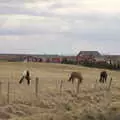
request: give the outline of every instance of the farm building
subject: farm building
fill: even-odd
[[[79,63],[82,62],[86,61],[93,62],[95,61],[95,58],[91,56],[76,56],[77,63],[78,61]]]
[[[65,58],[66,59],[69,61],[74,61],[75,63],[76,59],[76,56],[64,56],[63,59]]]
[[[57,63],[61,63],[62,59],[62,57],[58,55],[34,55],[20,54],[0,54],[0,60],[3,61],[10,61],[15,62],[19,61],[23,62],[21,61],[28,62],[50,62]]]
[[[106,61],[110,64],[117,64],[115,65],[120,64],[120,55],[105,55],[105,57]]]
[[[78,56],[72,56],[74,55],[69,56],[65,56],[53,55],[44,55],[46,54],[41,55],[37,55],[23,54],[0,54],[0,60],[3,61],[12,61],[14,62],[19,61],[23,62],[21,61],[30,62],[47,62],[56,63],[60,63],[64,60],[62,59],[66,59],[68,61],[77,62],[78,64],[84,62],[84,61],[95,62],[105,62],[113,64],[118,64],[116,65],[120,64],[120,56],[118,55],[102,55],[97,51],[81,51],[76,55]]]
[[[77,56],[76,55],[77,61],[78,63],[86,61],[93,62],[97,61],[98,59],[99,57],[99,59],[102,58],[101,54],[97,51],[80,51]]]
[[[59,63],[61,62],[61,57],[56,55],[36,55],[38,56],[32,55],[34,56],[28,56],[24,59],[26,60],[26,58],[28,62],[46,62]]]
[[[22,55],[12,54],[0,54],[0,60],[3,61],[23,61],[24,59]]]
[[[25,55],[24,59],[25,61],[30,62],[42,62],[44,60],[42,58],[34,56],[28,56],[26,57]]]
[[[98,56],[93,59],[95,59],[95,63],[96,62],[102,63],[107,61],[106,60],[104,56]]]
[[[101,54],[97,51],[80,51],[77,56],[89,56],[98,57],[99,56],[100,58]]]

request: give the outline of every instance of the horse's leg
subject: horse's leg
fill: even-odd
[[[81,81],[82,80],[78,79],[77,88],[77,93],[79,93],[79,89]]]
[[[104,84],[105,82],[105,76],[103,82]]]
[[[71,81],[72,77],[73,76],[70,76],[68,81]]]
[[[74,78],[72,78],[72,85],[74,82]]]
[[[104,83],[104,77],[102,77],[102,83]]]
[[[75,82],[74,84],[75,78],[72,77],[71,81],[72,79],[72,81],[73,93],[75,93]]]
[[[104,77],[102,77],[102,83],[104,83]]]
[[[101,83],[102,81],[102,77],[100,76],[99,82]]]
[[[105,75],[104,79],[104,83],[106,83],[107,77]]]
[[[19,82],[20,85],[23,81],[24,77],[25,76],[22,76]]]
[[[30,80],[29,76],[26,77],[27,82],[28,86],[30,84]]]
[[[27,82],[28,86],[30,84],[30,80],[28,78]]]
[[[105,84],[107,81],[107,75],[105,78]]]

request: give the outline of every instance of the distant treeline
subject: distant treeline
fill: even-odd
[[[98,68],[109,69],[116,70],[120,70],[120,64],[109,64],[106,62],[100,62],[102,63],[98,62],[91,62],[87,61],[79,62],[79,63],[76,61],[72,61],[65,59],[63,59],[62,64],[67,64],[80,65],[88,67]]]

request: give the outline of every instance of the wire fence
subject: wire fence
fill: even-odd
[[[18,102],[33,101],[35,99],[39,98],[39,96],[42,92],[55,91],[59,92],[61,96],[63,92],[63,91],[70,90],[74,91],[74,92],[78,93],[78,91],[79,89],[77,84],[72,84],[64,80],[46,80],[42,79],[40,80],[37,76],[33,82],[32,80],[30,85],[28,85],[24,82],[27,82],[25,81],[21,84],[19,84],[19,82],[4,81],[0,81],[0,104],[9,104]],[[85,90],[90,91],[90,89],[96,91],[99,85],[98,86],[98,81],[96,80],[93,82],[95,83],[90,86],[90,84],[86,84],[86,82],[84,86],[80,85],[80,91],[82,88],[83,92]],[[111,78],[107,86],[106,85],[107,90],[110,90],[112,82],[112,78]],[[102,86],[103,88],[103,85]]]

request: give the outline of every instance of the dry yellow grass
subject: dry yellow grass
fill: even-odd
[[[79,66],[71,65],[65,65],[46,63],[17,63],[0,62],[0,81],[8,82],[8,80],[16,84],[11,84],[10,89],[11,94],[10,95],[10,105],[1,105],[0,110],[0,118],[3,119],[3,118],[13,120],[106,120],[110,118],[111,120],[115,120],[115,116],[119,117],[120,107],[120,83],[119,79],[120,77],[119,72],[107,70],[109,74],[108,83],[112,76],[113,80],[111,90],[112,91],[107,91],[106,88],[109,85],[103,85],[97,84],[96,90],[94,87],[96,79],[98,79],[101,69],[89,68]],[[73,85],[67,82],[69,76],[72,71],[79,71],[83,74],[84,80],[80,87],[80,92],[77,96],[74,94],[75,84]],[[18,84],[21,74],[26,68],[30,69],[32,76],[31,86],[27,86],[26,80],[22,85]],[[39,77],[39,96],[36,100],[35,93],[35,76]],[[3,83],[2,88],[2,92],[1,103],[5,102],[6,98],[7,85]],[[58,80],[64,80],[62,93],[60,96],[59,86],[56,84]]]

